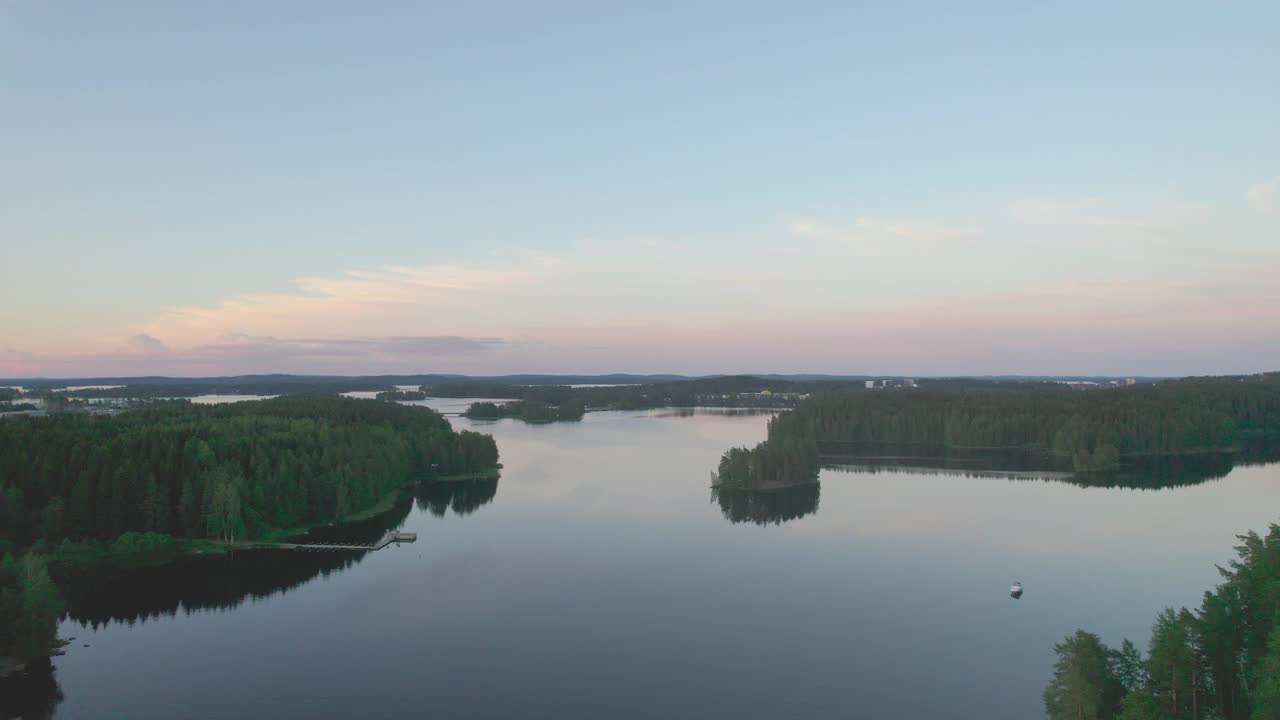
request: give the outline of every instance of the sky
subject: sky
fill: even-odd
[[[121,2],[0,1],[0,377],[287,373],[721,373],[1186,375],[1280,370],[1280,4],[1273,2],[990,3],[734,2]]]

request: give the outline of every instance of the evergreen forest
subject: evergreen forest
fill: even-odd
[[[197,405],[182,401],[160,402],[110,418],[69,413],[0,423],[0,550],[77,541],[110,541],[130,532],[232,541],[258,538],[274,531],[335,521],[367,510],[407,484],[437,474],[472,472],[492,468],[497,464],[497,448],[491,437],[469,431],[455,432],[444,418],[428,408],[337,397],[290,396],[268,400],[215,405]]]
[[[1165,608],[1156,615],[1145,659],[1135,644],[1125,639],[1120,648],[1109,648],[1094,634],[1080,630],[1055,646],[1056,659],[1053,677],[1043,694],[1047,720],[1190,720],[1217,718],[1221,720],[1275,720],[1280,717],[1280,526],[1272,525],[1265,537],[1252,532],[1241,536],[1236,559],[1220,570],[1225,581],[1204,595],[1200,608],[1193,610]]]

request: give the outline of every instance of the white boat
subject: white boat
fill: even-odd
[[[1017,598],[1021,596],[1023,592],[1023,585],[1019,582],[1015,581],[1011,587],[1010,593],[1012,597]]]

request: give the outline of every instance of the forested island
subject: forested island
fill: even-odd
[[[568,399],[555,406],[543,402],[530,400],[508,402],[500,404],[489,402],[472,403],[463,415],[469,419],[494,420],[505,418],[514,418],[529,423],[545,423],[563,421],[577,421],[583,418],[586,408],[580,400]]]
[[[769,424],[767,440],[751,450],[740,448],[727,451],[720,462],[719,481],[746,487],[805,481],[817,468],[820,456],[856,455],[861,449],[883,445],[909,445],[938,454],[967,449],[1003,450],[1067,462],[1067,469],[1076,472],[1110,471],[1120,468],[1125,460],[1187,454],[1236,451],[1245,437],[1280,436],[1280,383],[1274,374],[1233,382],[1191,380],[1083,391],[1060,387],[1019,387],[995,383],[949,390],[873,391],[819,395],[776,417]]]
[[[114,540],[128,531],[230,541],[263,537],[279,530],[335,521],[371,508],[393,492],[429,475],[475,472],[496,466],[497,448],[490,436],[467,431],[455,432],[444,418],[428,408],[335,397],[287,397],[269,400],[205,406],[179,401],[154,403],[135,411],[108,418],[71,414],[0,423],[0,550],[41,543],[43,548],[65,542]]]
[[[1239,537],[1238,558],[1221,571],[1226,581],[1209,591],[1197,610],[1164,608],[1156,617],[1145,660],[1133,643],[1126,639],[1119,649],[1107,648],[1096,635],[1080,630],[1054,647],[1057,657],[1054,675],[1043,696],[1048,720],[1164,720],[1210,718],[1225,720],[1274,720],[1280,717],[1280,526],[1272,525],[1266,537],[1251,533]]]
[[[654,383],[596,386],[544,385],[517,385],[469,380],[458,380],[422,386],[423,390],[433,397],[497,399],[532,401],[557,406],[570,402],[580,403],[591,410],[638,410],[668,407],[761,407],[780,408],[793,407],[812,393],[856,390],[863,387],[863,382],[841,381],[796,382],[782,379],[749,376],[723,376]]]
[[[820,465],[817,443],[811,439],[800,437],[784,437],[759,443],[753,448],[733,448],[725,452],[713,477],[713,486],[758,491],[766,491],[817,482]]]
[[[397,389],[379,392],[375,395],[375,399],[383,401],[419,401],[424,400],[428,397],[426,393],[420,390],[404,390]]]
[[[5,628],[41,627],[0,638],[0,655],[29,656],[53,636],[45,615],[44,554],[59,560],[111,554],[171,553],[191,541],[229,543],[270,537],[389,509],[405,489],[418,481],[445,475],[487,471],[497,466],[497,448],[491,436],[452,429],[446,419],[428,408],[338,397],[298,396],[222,405],[196,405],[183,401],[158,402],[115,417],[65,414],[0,423],[0,556],[6,557],[0,576],[0,612],[20,612],[20,619],[3,623]]]

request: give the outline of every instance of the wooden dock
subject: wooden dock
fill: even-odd
[[[389,531],[382,536],[376,543],[366,545],[360,544],[320,543],[268,543],[255,545],[256,547],[299,550],[334,551],[354,550],[359,551],[376,551],[393,544],[416,542],[416,533]]]

